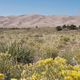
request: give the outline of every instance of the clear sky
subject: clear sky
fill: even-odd
[[[31,14],[35,14],[50,15],[73,15],[80,14],[80,0],[0,0],[0,16],[5,16],[14,15],[18,15]]]

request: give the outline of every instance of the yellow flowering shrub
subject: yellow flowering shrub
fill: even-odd
[[[74,36],[74,34],[69,34],[72,36]]]
[[[18,79],[12,78],[10,79],[12,80],[16,80]]]
[[[4,77],[4,76],[1,72],[0,75],[0,80]]]
[[[12,65],[12,60],[11,55],[6,52],[7,53],[0,53],[0,71],[1,73],[5,72],[6,73],[9,68],[10,70],[10,68]]]
[[[30,62],[28,66],[28,64],[22,65],[24,64],[17,64],[13,66],[10,67],[10,73],[12,74],[9,74],[13,77],[14,75],[14,78],[11,78],[11,80],[18,80],[16,79],[25,80],[80,80],[80,65],[77,65],[73,66],[69,64],[68,66],[66,63],[67,60],[58,56],[59,57],[56,57],[53,61],[53,58],[48,58],[44,60],[40,60],[35,63],[31,64]],[[3,57],[4,55],[4,58],[9,57],[10,57],[10,55],[6,53],[5,54],[1,53],[0,55],[0,59],[3,60],[2,56]],[[3,74],[0,74],[0,79],[1,79],[5,76]]]
[[[10,68],[10,74],[11,72],[10,76],[18,79],[21,77],[21,74],[23,70],[23,65],[21,64],[16,64]]]
[[[24,65],[20,64],[15,63],[15,62],[12,56],[11,55],[10,53],[9,55],[6,51],[6,53],[0,53],[0,73],[5,73],[4,74],[4,76],[5,80],[9,79],[8,80],[10,79],[10,77],[18,78],[18,80],[21,76],[21,74],[23,70],[23,66]],[[2,74],[0,74],[0,75],[1,75]]]
[[[80,53],[77,53],[74,58],[76,59],[74,60],[78,60],[77,61],[80,65]]]
[[[69,64],[69,65],[66,64],[66,60],[65,59],[58,56],[58,58],[57,56],[54,60],[51,58],[43,60],[41,60],[33,64],[29,64],[29,66],[27,65],[24,66],[27,68],[24,69],[21,75],[21,79],[19,80],[80,80],[80,65],[77,65],[73,66]]]

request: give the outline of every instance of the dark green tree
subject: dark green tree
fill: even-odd
[[[68,26],[64,25],[63,24],[62,28],[66,28]]]
[[[62,27],[61,26],[57,26],[56,29],[57,31],[61,31],[62,29]]]
[[[38,26],[35,27],[38,28]]]
[[[68,29],[73,30],[77,29],[76,25],[71,24],[73,25],[68,26],[70,25],[67,26]]]

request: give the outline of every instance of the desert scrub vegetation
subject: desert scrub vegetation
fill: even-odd
[[[64,43],[68,42],[70,39],[70,38],[65,36],[61,36],[60,41]]]
[[[56,29],[58,31],[62,31],[60,30],[67,28],[65,29],[72,30],[76,30],[80,29],[80,28],[75,25],[71,24],[73,25],[69,25],[57,26]]]
[[[79,29],[77,30],[78,29],[73,30],[69,29],[66,31],[63,29],[67,28],[64,24],[61,31],[56,31],[56,29],[51,27],[41,27],[40,29],[38,25],[38,28],[11,28],[13,29],[5,28],[0,28],[1,32],[0,30],[0,80],[80,80],[80,33]]]

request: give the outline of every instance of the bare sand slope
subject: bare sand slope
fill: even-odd
[[[79,26],[80,24],[80,15],[75,15],[71,16],[65,15],[51,15],[47,16],[35,14],[28,14],[30,15],[25,15],[13,16],[9,16],[3,17],[5,16],[0,16],[0,27],[27,27],[42,26],[48,26],[52,27],[61,26],[65,24],[65,25],[69,25],[73,24]]]

